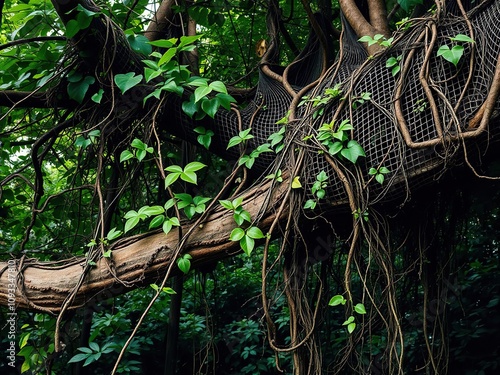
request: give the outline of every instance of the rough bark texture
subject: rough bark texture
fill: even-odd
[[[111,245],[112,250],[112,263],[106,258],[101,258],[86,277],[71,308],[76,308],[106,299],[112,296],[122,294],[134,288],[162,279],[169,265],[175,260],[172,256],[179,242],[178,231],[174,229],[167,235],[161,233],[132,237]],[[64,301],[77,284],[82,274],[85,259],[81,258],[66,263],[49,265],[28,259],[15,261],[17,281],[15,297],[15,303],[20,308],[38,309],[57,313]],[[192,256],[191,264],[194,268],[210,262],[240,253],[239,243],[230,241],[228,237],[235,225],[232,213],[226,209],[219,207],[196,228],[186,243],[185,252]],[[266,192],[270,184],[255,188],[246,194],[243,206],[254,218],[258,215],[268,196]],[[7,305],[9,298],[9,284],[12,273],[7,262],[0,262],[0,305]],[[270,208],[261,218],[259,225],[264,234],[276,216]],[[185,223],[182,228],[183,234],[189,229],[190,223]],[[281,188],[275,191],[274,197],[280,193]],[[111,266],[116,276],[110,272]],[[24,289],[24,295],[20,292]]]

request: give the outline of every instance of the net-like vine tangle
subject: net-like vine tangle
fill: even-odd
[[[356,170],[347,160],[335,159],[347,175],[355,176],[359,185],[358,192],[370,202],[405,199],[412,189],[427,182],[444,171],[459,149],[460,142],[448,140],[467,130],[468,124],[486,100],[494,75],[500,50],[500,0],[471,11],[469,17],[472,27],[472,33],[463,17],[450,14],[439,17],[421,18],[384,53],[367,62],[364,53],[345,38],[346,46],[339,68],[332,67],[308,96],[320,95],[337,83],[342,83],[343,96],[328,103],[320,116],[312,115],[317,108],[299,107],[297,113],[301,119],[287,124],[287,140],[295,145],[286,156],[285,164],[276,167],[285,167],[298,149],[308,149],[301,176],[307,195],[320,170],[329,174],[329,200],[333,203],[346,200],[344,185],[325,157],[314,144],[303,140],[306,135],[313,135],[324,122],[330,122],[337,112],[336,123],[348,119],[354,127],[352,137],[360,143],[367,155],[356,164],[361,168]],[[241,113],[241,122],[235,111],[220,111],[215,118],[215,150],[225,157],[236,159],[241,153],[237,148],[226,150],[224,145],[242,129],[251,127],[254,137],[248,145],[249,150],[267,142],[269,137],[283,126],[275,123],[287,115],[292,98],[280,82],[261,73],[256,97]],[[472,35],[474,44],[463,42],[464,53],[456,66],[436,54],[441,45],[454,45],[450,39],[459,34]],[[263,153],[255,163],[254,169],[263,172],[277,159],[275,154]],[[370,168],[377,169],[382,166],[389,169],[384,186],[379,184],[367,174]],[[391,69],[385,66],[389,57],[401,58],[401,71],[393,77]],[[184,137],[193,137],[191,130],[195,124],[185,121],[181,131]],[[402,128],[406,128],[410,141],[417,147],[410,147],[403,136]],[[361,104],[355,102],[365,93],[370,93],[370,99]],[[430,45],[435,25],[435,44]]]

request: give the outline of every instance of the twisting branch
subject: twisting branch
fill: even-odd
[[[26,44],[35,42],[46,41],[67,41],[67,38],[63,36],[39,36],[41,37],[36,37],[21,39],[16,40],[0,45],[0,50],[7,49],[7,48],[22,44]]]

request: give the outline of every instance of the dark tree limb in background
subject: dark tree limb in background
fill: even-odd
[[[1,50],[12,47],[18,45],[29,43],[45,41],[67,41],[67,38],[62,36],[43,36],[39,37],[36,37],[24,39],[19,39],[0,45],[0,50]]]
[[[42,92],[27,92],[11,90],[0,91],[0,107],[19,108],[53,108],[48,99],[46,93]]]

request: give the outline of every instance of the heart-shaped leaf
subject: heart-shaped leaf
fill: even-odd
[[[353,140],[352,140],[347,143],[347,148],[342,149],[341,154],[344,157],[350,161],[354,164],[356,163],[357,159],[361,156],[365,156],[365,153],[362,147],[357,141]]]
[[[460,45],[457,45],[450,49],[449,45],[444,45],[439,48],[437,55],[442,57],[446,60],[450,62],[454,65],[457,66],[458,63],[462,56],[464,51],[464,47]]]
[[[134,87],[140,83],[142,81],[143,77],[142,75],[137,75],[136,76],[134,72],[128,72],[130,73],[122,74],[117,74],[114,79],[115,83],[122,93],[123,94],[130,89]]]
[[[199,101],[211,92],[213,89],[207,85],[203,86],[198,86],[194,93],[195,98],[195,102],[197,102]]]

